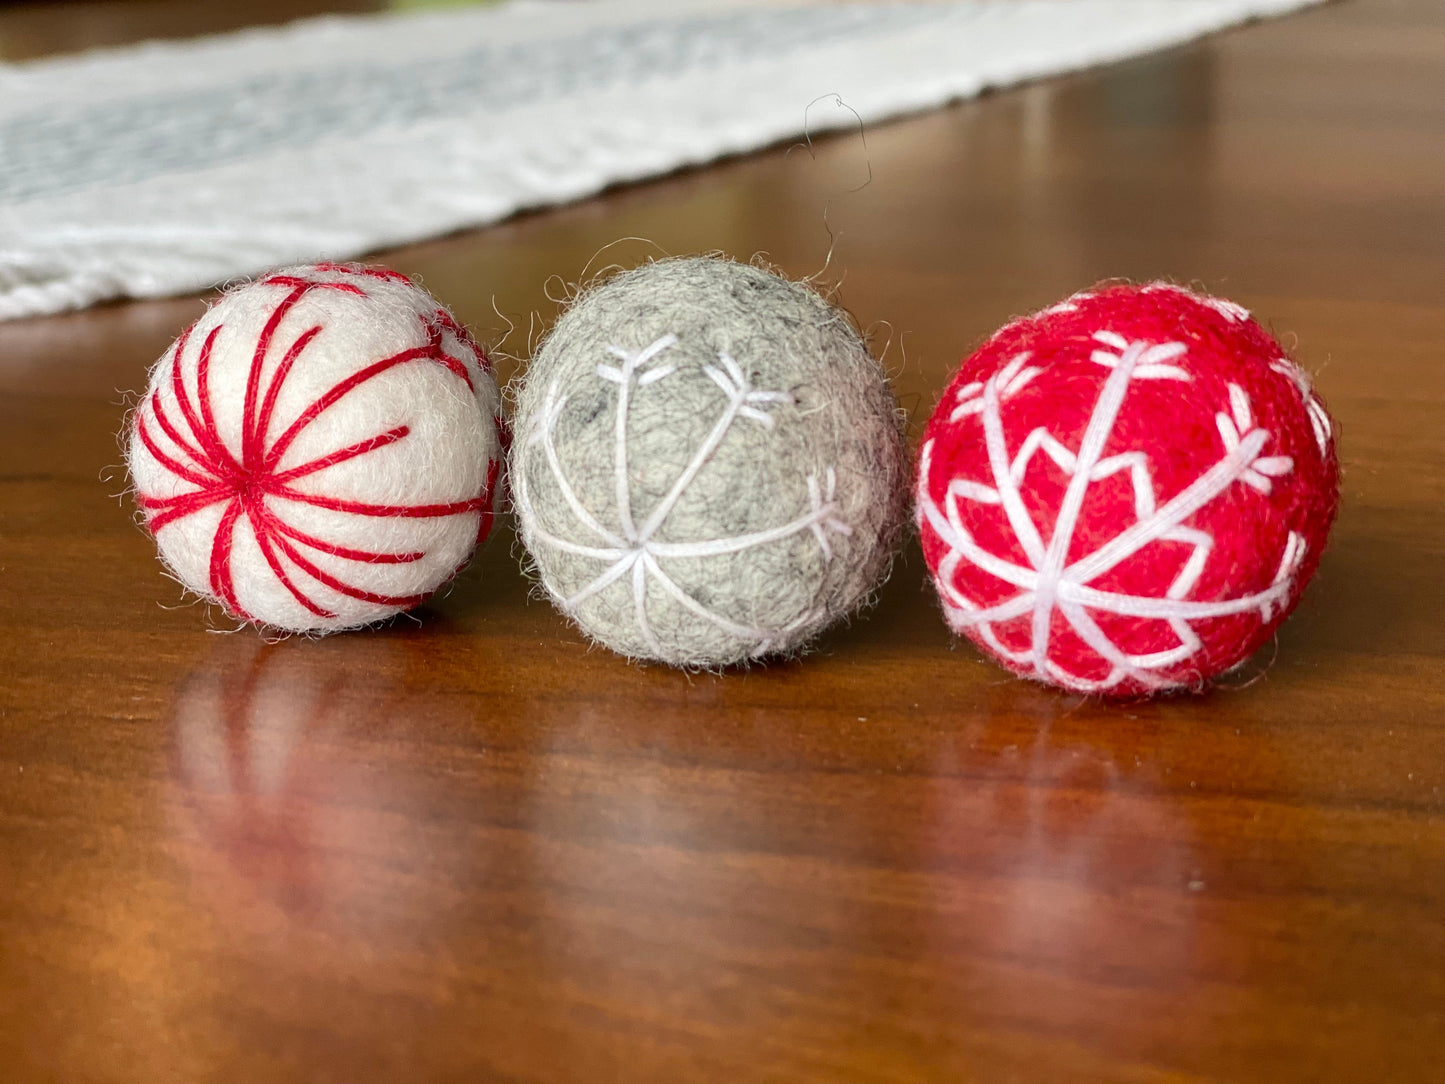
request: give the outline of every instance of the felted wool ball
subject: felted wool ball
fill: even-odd
[[[844,313],[806,288],[756,267],[716,258],[663,260],[619,275],[587,293],[560,319],[531,364],[518,393],[510,474],[521,536],[548,594],[587,634],[623,655],[689,667],[715,668],[762,656],[793,653],[823,629],[856,610],[885,577],[907,509],[905,457],[897,406],[883,372]]]
[[[498,390],[487,357],[438,301],[398,273],[374,268],[321,264],[287,269],[228,291],[168,350],[151,373],[149,388],[129,423],[128,462],[138,506],[166,565],[178,579],[237,618],[284,630],[321,632],[366,625],[419,604],[455,573],[487,533],[502,454]]]
[[[917,516],[923,548],[949,624],[1005,666],[1025,676],[1086,693],[1134,695],[1201,684],[1252,654],[1294,608],[1319,559],[1338,503],[1338,469],[1331,418],[1304,375],[1275,340],[1239,306],[1163,283],[1100,287],[1004,327],[961,365],[926,428],[917,468]]]

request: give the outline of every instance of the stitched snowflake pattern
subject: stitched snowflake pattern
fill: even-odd
[[[1272,434],[1254,423],[1249,396],[1238,384],[1228,384],[1228,401],[1214,416],[1220,442],[1220,457],[1180,493],[1160,504],[1147,455],[1141,449],[1103,455],[1134,381],[1190,381],[1185,343],[1130,341],[1110,331],[1098,331],[1090,361],[1108,370],[1078,448],[1069,448],[1043,426],[1033,429],[1016,449],[1007,447],[1004,423],[1006,403],[1040,374],[1025,350],[987,380],[967,384],[957,391],[949,422],[981,426],[991,474],[987,479],[951,478],[940,505],[929,492],[934,440],[922,447],[918,497],[919,515],[945,547],[935,575],[948,617],[957,629],[970,631],[999,656],[1033,676],[1087,692],[1103,691],[1130,680],[1146,690],[1178,684],[1166,675],[1200,650],[1203,644],[1190,622],[1256,611],[1265,622],[1289,601],[1307,547],[1302,536],[1289,531],[1272,583],[1263,591],[1207,602],[1189,598],[1208,563],[1215,540],[1187,521],[1238,484],[1265,494],[1295,467],[1291,457],[1264,454]],[[1133,520],[1088,553],[1068,559],[1090,485],[1119,474],[1127,475],[1133,493]],[[1161,599],[1099,589],[1094,581],[1160,541],[1188,546],[1190,554]],[[1069,479],[1052,531],[1045,537],[1029,513],[1020,487],[1032,461],[1041,452]],[[987,551],[966,526],[965,502],[1000,507],[1027,562]],[[1145,653],[1130,653],[1109,637],[1092,615],[1098,612],[1160,624],[1172,632],[1172,645]],[[1072,672],[1050,655],[1050,638],[1056,613],[1110,668],[1102,680]],[[955,575],[966,561],[1016,589],[1010,597],[984,606],[964,594]],[[1029,620],[1029,643],[1013,649],[1001,641],[995,626],[1022,618]]]
[[[596,378],[617,385],[614,421],[614,475],[617,523],[604,523],[579,496],[563,468],[555,441],[555,430],[568,398],[553,381],[531,431],[523,436],[524,447],[542,450],[549,476],[586,541],[575,541],[542,528],[534,512],[525,471],[516,471],[514,495],[531,543],[597,561],[597,573],[584,587],[568,594],[543,581],[565,612],[574,616],[584,602],[621,580],[629,583],[637,630],[655,657],[666,658],[672,654],[656,635],[648,615],[649,600],[659,594],[731,636],[753,643],[752,656],[767,654],[775,644],[824,616],[820,609],[804,612],[783,628],[763,628],[735,620],[694,599],[668,572],[669,561],[737,553],[810,533],[825,561],[833,559],[832,535],[852,535],[852,527],[838,517],[835,468],[807,475],[808,508],[791,520],[763,530],[727,537],[666,542],[659,537],[681,498],[736,425],[756,425],[771,430],[777,423],[770,408],[796,402],[789,393],[755,388],[737,362],[725,351],[702,370],[720,392],[720,410],[712,427],[663,496],[643,519],[634,515],[628,458],[629,408],[634,399],[678,370],[664,358],[677,337],[668,333],[636,352],[611,345],[612,361],[596,365]]]

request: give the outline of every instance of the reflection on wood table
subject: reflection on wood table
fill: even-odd
[[[1174,278],[1240,300],[1294,347],[1340,421],[1345,501],[1332,544],[1299,612],[1247,671],[1213,694],[1106,706],[1012,679],[948,637],[912,544],[877,608],[806,659],[714,677],[632,666],[583,642],[522,578],[508,521],[449,595],[380,632],[269,643],[183,601],[130,517],[116,441],[124,399],[202,300],[150,301],[0,327],[0,1079],[25,1080],[668,1082],[1438,1082],[1445,1074],[1445,624],[1445,169],[1445,12],[1432,0],[1357,0],[1100,70],[815,144],[811,153],[776,150],[382,257],[423,281],[502,354],[525,357],[562,284],[591,267],[666,252],[766,253],[793,275],[827,271],[887,361],[916,432],[957,359],[1002,322],[1105,277]],[[9,9],[0,24],[58,45],[70,8]],[[121,35],[120,3],[81,5]]]

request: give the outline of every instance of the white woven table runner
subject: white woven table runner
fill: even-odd
[[[811,102],[835,93],[866,122],[932,106],[998,86],[1146,52],[1242,21],[1303,7],[1316,0],[981,0],[789,5],[751,0],[608,0],[582,5],[519,0],[498,7],[417,14],[318,19],[277,28],[0,66],[0,319],[55,312],[118,297],[148,297],[193,291],[282,263],[317,258],[341,259],[501,218],[523,208],[575,200],[612,183],[650,176],[799,135]],[[809,128],[857,122],[846,110],[813,110]]]

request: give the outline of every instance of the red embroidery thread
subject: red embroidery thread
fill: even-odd
[[[428,597],[387,595],[361,589],[318,566],[303,550],[366,564],[403,564],[423,559],[424,552],[389,553],[345,547],[310,535],[285,522],[266,500],[275,497],[354,515],[377,517],[432,518],[479,513],[479,543],[489,533],[493,520],[493,495],[501,460],[492,459],[484,486],[476,497],[462,501],[417,505],[368,503],[301,491],[292,482],[405,439],[410,427],[401,425],[294,467],[277,469],[287,450],[309,425],[352,391],[394,367],[416,361],[439,362],[475,391],[465,364],[445,351],[442,338],[447,331],[472,351],[479,365],[489,372],[490,360],[445,309],[423,318],[428,343],[377,361],[341,380],[317,398],[273,441],[270,432],[276,402],[289,373],[323,326],[312,326],[293,339],[263,392],[262,371],[283,318],[312,289],[330,289],[365,296],[366,290],[347,282],[320,282],[276,274],[262,284],[291,288],[273,310],[258,337],[248,373],[239,459],[221,441],[211,401],[209,371],[216,340],[225,325],[213,327],[201,347],[196,369],[197,394],[193,403],[180,370],[195,325],[183,332],[172,351],[171,386],[181,418],[171,419],[155,390],[146,400],[157,426],[189,464],[164,451],[149,428],[144,411],[137,413],[136,434],[155,460],[198,489],[170,497],[136,495],[153,535],[172,522],[226,501],[210,553],[209,585],[229,612],[253,621],[238,602],[231,565],[236,525],[244,514],[271,572],[301,606],[322,619],[337,617],[307,594],[293,577],[294,569],[345,596],[368,603],[408,608]],[[386,270],[322,264],[317,269],[411,284],[404,276]]]

